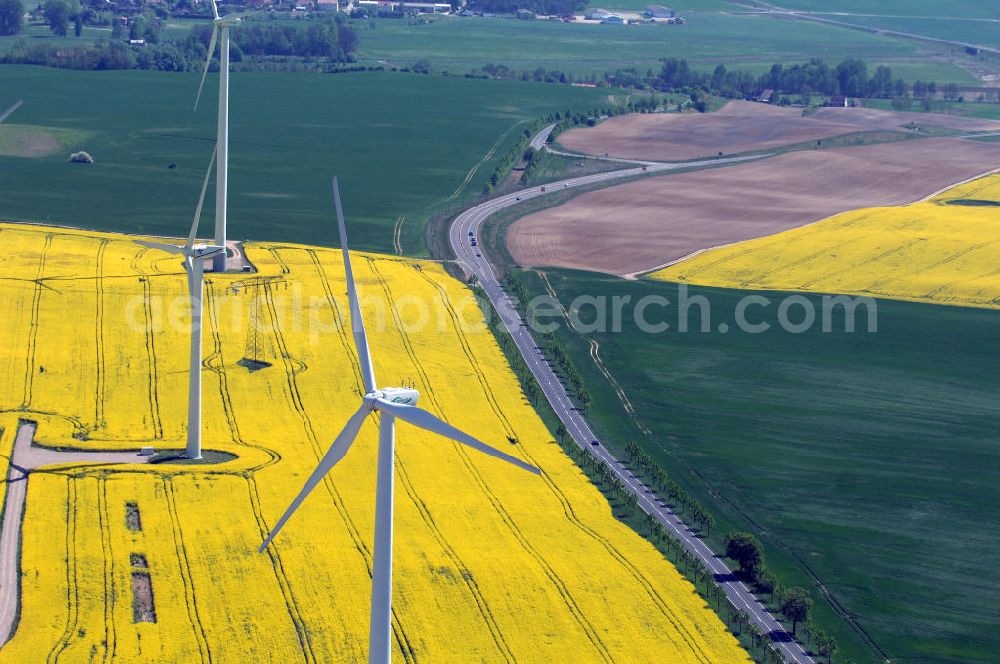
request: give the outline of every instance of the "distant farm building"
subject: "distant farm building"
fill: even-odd
[[[339,0],[317,0],[317,9],[321,11],[339,11]]]
[[[624,18],[618,15],[610,14],[600,19],[600,23],[607,25],[628,25],[628,21]]]
[[[385,0],[360,0],[354,4],[359,7],[375,9],[377,14],[383,15],[392,14],[401,14],[409,12],[418,13],[448,13],[452,9],[450,4],[442,3],[408,2]]]
[[[584,15],[587,20],[600,20],[612,14],[605,9],[595,8],[590,10]]]
[[[527,20],[534,19],[536,15],[532,11],[527,9],[521,8],[516,11],[516,16],[518,19]]]
[[[675,11],[659,5],[648,5],[644,14],[649,17],[656,19],[662,19],[673,18],[675,15]]]
[[[827,106],[830,107],[849,107],[849,99],[845,96],[838,95],[830,96]]]
[[[773,96],[773,89],[764,89],[761,93],[754,98],[755,101],[765,103],[771,103]]]

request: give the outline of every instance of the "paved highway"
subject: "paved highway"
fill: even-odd
[[[473,274],[489,298],[553,409],[577,445],[607,465],[636,498],[643,511],[652,515],[680,540],[687,549],[710,569],[731,603],[748,614],[764,634],[769,635],[774,646],[787,662],[804,664],[815,662],[742,582],[738,581],[729,567],[659,498],[601,444],[593,445],[598,439],[582,415],[577,411],[506,293],[502,288],[492,267],[482,252],[482,246],[471,246],[471,237],[478,238],[481,225],[493,213],[528,200],[566,189],[616,180],[646,173],[742,161],[747,157],[674,164],[652,163],[613,172],[590,175],[534,187],[495,198],[464,211],[455,220],[449,230],[449,240],[458,262],[468,274]],[[553,127],[549,126],[537,135],[530,144],[541,147]]]

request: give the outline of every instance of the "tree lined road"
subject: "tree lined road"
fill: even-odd
[[[745,584],[738,580],[732,570],[659,498],[601,444],[593,445],[598,439],[582,415],[576,409],[507,294],[502,288],[490,263],[482,253],[482,245],[472,247],[470,231],[478,238],[481,225],[492,214],[525,201],[558,191],[650,173],[742,161],[749,157],[739,157],[684,163],[651,163],[628,169],[579,177],[533,187],[487,201],[463,212],[453,222],[449,231],[449,240],[458,262],[468,274],[474,275],[490,300],[552,408],[576,444],[606,465],[636,499],[641,509],[659,521],[711,572],[733,606],[747,613],[787,662],[810,664],[814,661],[803,648],[766,609]],[[531,143],[532,147],[543,145],[554,125],[543,129]]]

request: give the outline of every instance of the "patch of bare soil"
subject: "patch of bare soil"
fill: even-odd
[[[61,142],[56,136],[38,127],[5,124],[0,126],[0,155],[22,157],[44,157],[58,152],[61,148]]]
[[[800,109],[734,100],[715,113],[659,114],[630,114],[612,118],[592,128],[574,128],[557,137],[561,145],[576,152],[621,158],[668,161],[678,161],[704,157],[764,150],[858,132],[877,131],[916,131],[903,126],[908,125],[925,128],[933,126],[964,131],[1000,130],[1000,122],[939,114],[888,112],[862,108],[824,108],[805,116]]]
[[[127,527],[130,531],[137,532],[142,530],[141,519],[139,509],[137,504],[133,502],[128,502],[126,505],[126,523]]]
[[[949,138],[938,138],[850,148],[796,152],[729,167],[650,178],[583,194],[565,204],[529,215],[512,224],[506,238],[511,255],[521,265],[566,267],[623,275],[646,271],[705,249],[776,233],[823,219],[833,214],[862,207],[898,205],[921,199],[927,194],[1000,166],[1000,144]]]
[[[133,604],[133,623],[141,622],[156,623],[157,619],[151,581],[149,574],[143,571],[133,571],[131,575]]]

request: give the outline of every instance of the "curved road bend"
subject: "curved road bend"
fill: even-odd
[[[34,423],[26,422],[19,426],[12,451],[7,478],[2,530],[0,534],[0,647],[13,637],[15,619],[18,613],[20,564],[19,555],[22,516],[25,504],[28,477],[31,470],[42,466],[69,463],[145,463],[149,459],[130,452],[107,452],[61,451],[31,446],[36,428]]]
[[[458,262],[468,274],[474,274],[500,316],[524,360],[542,389],[550,405],[578,446],[607,465],[637,500],[642,510],[653,516],[680,540],[687,550],[710,569],[732,605],[746,612],[788,662],[799,664],[815,664],[804,649],[766,609],[745,584],[737,580],[732,570],[660,499],[602,445],[595,446],[591,444],[597,437],[579,412],[575,409],[564,388],[546,361],[528,329],[500,284],[489,262],[481,253],[481,247],[471,247],[469,231],[476,234],[484,221],[495,212],[552,192],[654,172],[743,161],[746,157],[677,164],[658,163],[623,170],[585,176],[547,184],[533,187],[485,202],[461,213],[452,224],[449,231],[449,240]],[[542,131],[537,145],[543,145],[551,126]]]

